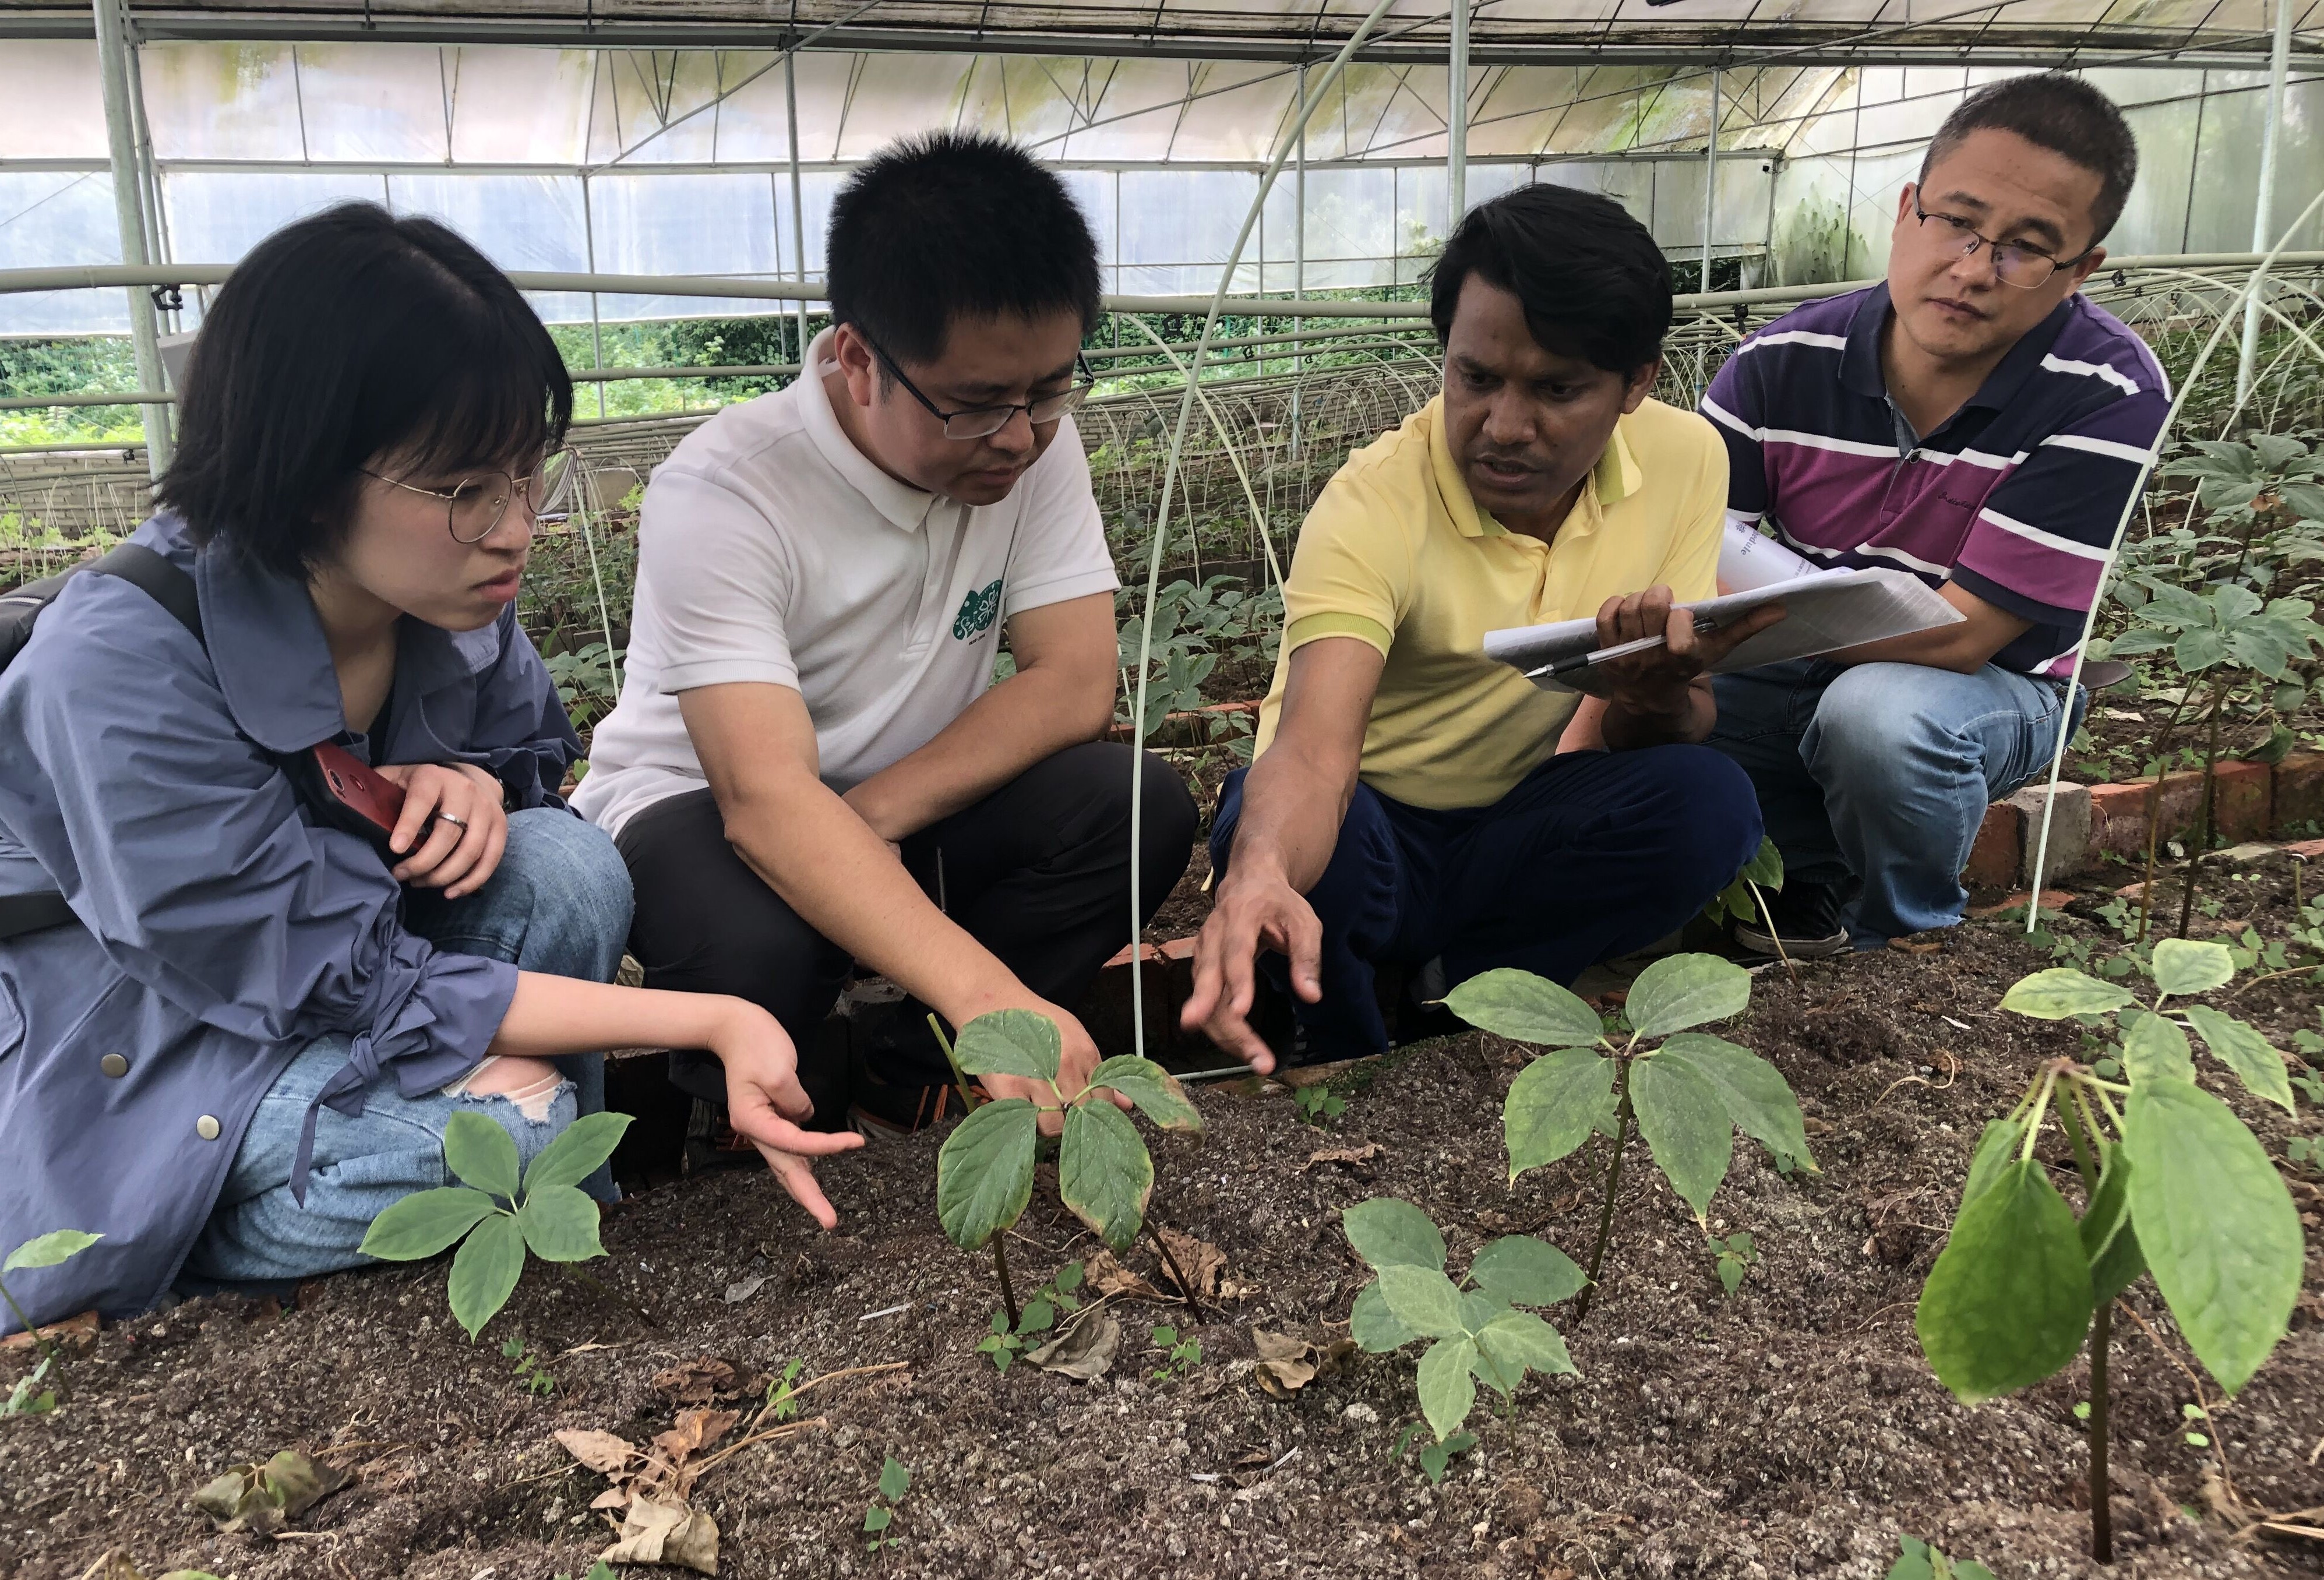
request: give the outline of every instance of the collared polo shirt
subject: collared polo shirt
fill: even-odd
[[[1821,566],[1908,569],[1933,587],[1949,581],[2034,624],[1994,660],[2022,673],[2066,675],[2105,567],[2169,409],[2170,388],[2154,355],[2126,326],[2079,293],[2069,297],[2010,350],[1972,398],[1929,436],[1910,436],[1889,400],[1879,353],[1891,302],[1885,284],[1801,307],[1747,339],[1714,379],[1701,409],[1718,424],[1729,451],[1729,520],[1772,525],[1782,541]]]
[[[918,489],[890,476],[860,452],[840,426],[823,375],[830,371],[828,332],[809,346],[808,374],[783,390],[725,410],[687,438],[655,472],[643,498],[632,636],[618,706],[594,731],[590,771],[573,799],[582,814],[614,833],[642,807],[706,783],[678,704],[686,689],[755,681],[798,690],[815,725],[822,781],[841,793],[918,748],[950,724],[990,685],[1004,620],[1026,610],[1112,589],[1118,585],[1082,446],[1070,417],[1006,498],[974,507]]]
[[[1727,485],[1725,452],[1709,423],[1650,399],[1622,420],[1553,542],[1508,531],[1474,503],[1443,436],[1441,395],[1385,436],[1349,457],[1306,516],[1285,588],[1286,633],[1255,745],[1263,753],[1275,735],[1292,652],[1320,637],[1351,636],[1379,649],[1386,660],[1361,751],[1360,780],[1390,799],[1431,809],[1489,806],[1553,753],[1579,697],[1545,691],[1481,651],[1489,630],[1594,615],[1607,598],[1667,583],[1682,601],[1712,594]]]

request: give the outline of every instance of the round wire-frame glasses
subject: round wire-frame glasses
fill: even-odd
[[[536,522],[552,517],[570,501],[581,472],[577,453],[569,448],[548,453],[530,474],[521,478],[502,469],[474,474],[448,490],[427,488],[363,468],[364,474],[398,488],[441,501],[446,504],[447,529],[455,541],[466,546],[478,543],[493,531],[503,518],[511,500],[521,495]]]
[[[1091,392],[1095,379],[1085,359],[1076,356],[1076,367],[1084,381],[1056,393],[1038,397],[1028,402],[1008,403],[946,411],[915,385],[889,354],[865,335],[863,339],[886,369],[919,404],[941,420],[946,439],[964,441],[984,438],[1000,431],[1021,410],[1035,427],[1056,422],[1082,407]]]

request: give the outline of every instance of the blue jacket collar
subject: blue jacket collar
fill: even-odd
[[[153,519],[161,550],[196,579],[207,651],[236,726],[260,746],[277,754],[297,752],[346,734],[339,687],[318,616],[304,582],[280,576],[221,546],[196,550],[181,521],[165,514]],[[396,699],[422,696],[489,668],[501,651],[507,615],[475,632],[454,633],[408,617],[400,624]]]

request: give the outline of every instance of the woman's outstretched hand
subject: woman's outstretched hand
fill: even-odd
[[[864,1138],[852,1132],[826,1132],[803,1129],[800,1123],[812,1116],[813,1104],[798,1080],[794,1044],[777,1021],[760,1007],[736,998],[712,1039],[709,1050],[720,1058],[725,1073],[730,1124],[736,1133],[752,1141],[786,1190],[827,1231],[837,1226],[837,1215],[814,1175],[813,1160],[859,1148]]]

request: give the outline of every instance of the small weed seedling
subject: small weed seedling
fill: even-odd
[[[2324,1172],[2324,1138],[2295,1137],[2286,1141],[2286,1161],[2295,1168],[2315,1172]]]
[[[896,1507],[908,1493],[911,1478],[910,1469],[890,1454],[885,1457],[878,1485],[878,1497],[867,1509],[862,1530],[867,1535],[866,1552],[873,1553],[899,1545],[901,1538],[889,1533],[892,1527]]]
[[[1299,1117],[1305,1123],[1321,1128],[1328,1122],[1339,1118],[1346,1110],[1347,1101],[1326,1084],[1319,1083],[1297,1088],[1295,1100]]]
[[[2090,1343],[2089,1443],[2093,1557],[2111,1561],[2107,1471],[2107,1354],[2114,1299],[2142,1274],[2151,1273],[2186,1342],[2230,1396],[2244,1387],[2285,1333],[2302,1280],[2304,1249],[2299,1215],[2272,1159],[2229,1106],[2199,1086],[2190,1031],[2258,1097],[2293,1110],[2284,1058],[2254,1027],[2200,1003],[2167,1014],[2166,1003],[2224,987],[2236,972],[2225,945],[2164,938],[2151,951],[2153,1003],[2142,1008],[2125,986],[2061,967],[2034,974],[2011,987],[2001,1007],[2034,1018],[2113,1027],[2122,1084],[2070,1058],[2049,1061],[2013,1112],[1988,1123],[1976,1149],[1950,1241],[1932,1269],[1918,1306],[1915,1328],[1932,1370],[1962,1401],[1972,1404],[2037,1383],[2065,1367]],[[2081,1180],[2085,1198],[2079,1219],[2034,1154],[2046,1119],[2054,1114]]]
[[[1462,1430],[1441,1441],[1431,1438],[1424,1442],[1418,1455],[1419,1465],[1432,1485],[1441,1484],[1452,1459],[1472,1449],[1478,1441],[1474,1434]],[[1391,1461],[1402,1457],[1415,1438],[1428,1431],[1425,1423],[1416,1421],[1407,1424],[1397,1436],[1388,1455]]]
[[[32,1372],[17,1382],[0,1407],[0,1417],[48,1413],[54,1409],[58,1400],[54,1388],[42,1386],[58,1369],[61,1354],[53,1343],[42,1335],[2,1282],[0,1295],[23,1331],[35,1335],[40,1358]],[[102,1239],[103,1235],[75,1230],[56,1230],[36,1237],[14,1249],[0,1265],[0,1274],[57,1266]]]
[[[1202,1344],[1190,1336],[1182,1336],[1176,1326],[1157,1326],[1151,1331],[1151,1341],[1154,1346],[1166,1352],[1164,1363],[1150,1372],[1150,1381],[1181,1380],[1191,1375],[1203,1361]]]
[[[1768,1148],[1779,1165],[1814,1169],[1797,1101],[1775,1067],[1737,1044],[1688,1029],[1739,1015],[1748,1005],[1751,978],[1740,966],[1711,956],[1690,953],[1657,959],[1635,979],[1624,1009],[1628,1031],[1609,1031],[1598,1014],[1570,991],[1530,973],[1503,967],[1471,978],[1448,994],[1448,1006],[1464,1021],[1499,1036],[1550,1049],[1517,1076],[1505,1103],[1504,1120],[1510,1178],[1571,1156],[1598,1131],[1610,1132],[1613,1142],[1598,1233],[1574,1319],[1585,1317],[1597,1284],[1613,1220],[1625,1146],[1634,1118],[1653,1158],[1701,1224],[1707,1224],[1707,1206],[1729,1169],[1736,1127]]]
[[[998,1371],[1005,1372],[1021,1351],[1047,1341],[1042,1337],[1056,1326],[1059,1312],[1069,1316],[1078,1311],[1083,1303],[1077,1292],[1084,1277],[1084,1264],[1077,1261],[1065,1265],[1051,1282],[1036,1290],[1012,1319],[1011,1312],[997,1309],[991,1314],[990,1333],[977,1345],[977,1352],[991,1356]]]
[[[1118,1254],[1127,1251],[1145,1224],[1154,1180],[1151,1156],[1133,1123],[1101,1094],[1119,1092],[1162,1130],[1200,1131],[1200,1117],[1175,1078],[1153,1061],[1120,1055],[1102,1060],[1083,1089],[1067,1095],[1057,1087],[1063,1041],[1051,1020],[1028,1010],[1003,1010],[977,1017],[961,1029],[956,1048],[945,1045],[971,1110],[943,1143],[937,1160],[937,1211],[946,1236],[966,1252],[991,1245],[1009,1329],[1023,1332],[1002,1243],[1029,1202],[1041,1113],[1063,1112],[1056,1179],[1061,1201]],[[975,1103],[968,1092],[967,1076],[1011,1076],[1047,1084],[1057,1102],[1050,1106],[1018,1097]],[[1179,1288],[1200,1321],[1192,1287],[1180,1276]],[[1171,1255],[1158,1236],[1151,1236],[1167,1263]]]
[[[1437,1446],[1449,1446],[1474,1407],[1476,1381],[1481,1380],[1514,1411],[1514,1393],[1527,1372],[1574,1373],[1565,1344],[1553,1326],[1524,1307],[1548,1307],[1570,1298],[1585,1286],[1582,1273],[1568,1257],[1544,1241],[1523,1235],[1497,1238],[1480,1248],[1461,1284],[1445,1274],[1445,1243],[1440,1231],[1420,1208],[1396,1197],[1376,1197],[1343,1211],[1342,1226],[1351,1244],[1378,1276],[1357,1295],[1351,1318],[1351,1336],[1368,1354],[1388,1354],[1423,1338],[1434,1341],[1418,1361],[1416,1382],[1421,1409]]]
[[[594,1563],[581,1580],[620,1580],[619,1574],[608,1564],[601,1559]],[[553,1576],[553,1580],[572,1580],[568,1575],[562,1572]]]
[[[1724,1239],[1714,1235],[1709,1238],[1707,1246],[1714,1256],[1716,1272],[1727,1295],[1732,1298],[1744,1280],[1749,1268],[1760,1260],[1749,1234],[1738,1232]]]
[[[632,1120],[629,1115],[604,1113],[580,1117],[537,1156],[520,1179],[520,1159],[513,1141],[501,1126],[478,1113],[454,1113],[445,1130],[446,1165],[466,1184],[417,1192],[388,1206],[372,1224],[360,1248],[365,1254],[389,1261],[417,1261],[434,1256],[457,1242],[447,1286],[450,1309],[472,1340],[505,1304],[521,1277],[527,1250],[545,1261],[578,1262],[602,1256],[598,1205],[577,1187],[611,1156]]]
[[[507,1338],[501,1346],[501,1354],[514,1363],[512,1372],[520,1385],[535,1397],[545,1397],[555,1391],[556,1380],[536,1352],[527,1346],[520,1331]]]
[[[769,1383],[763,1409],[767,1418],[779,1424],[794,1419],[799,1410],[795,1397],[798,1379],[807,1364],[804,1356],[791,1359]]]
[[[1927,1542],[1907,1536],[1900,1538],[1901,1554],[1887,1572],[1886,1580],[1996,1580],[1989,1568],[1975,1561],[1954,1560]]]

